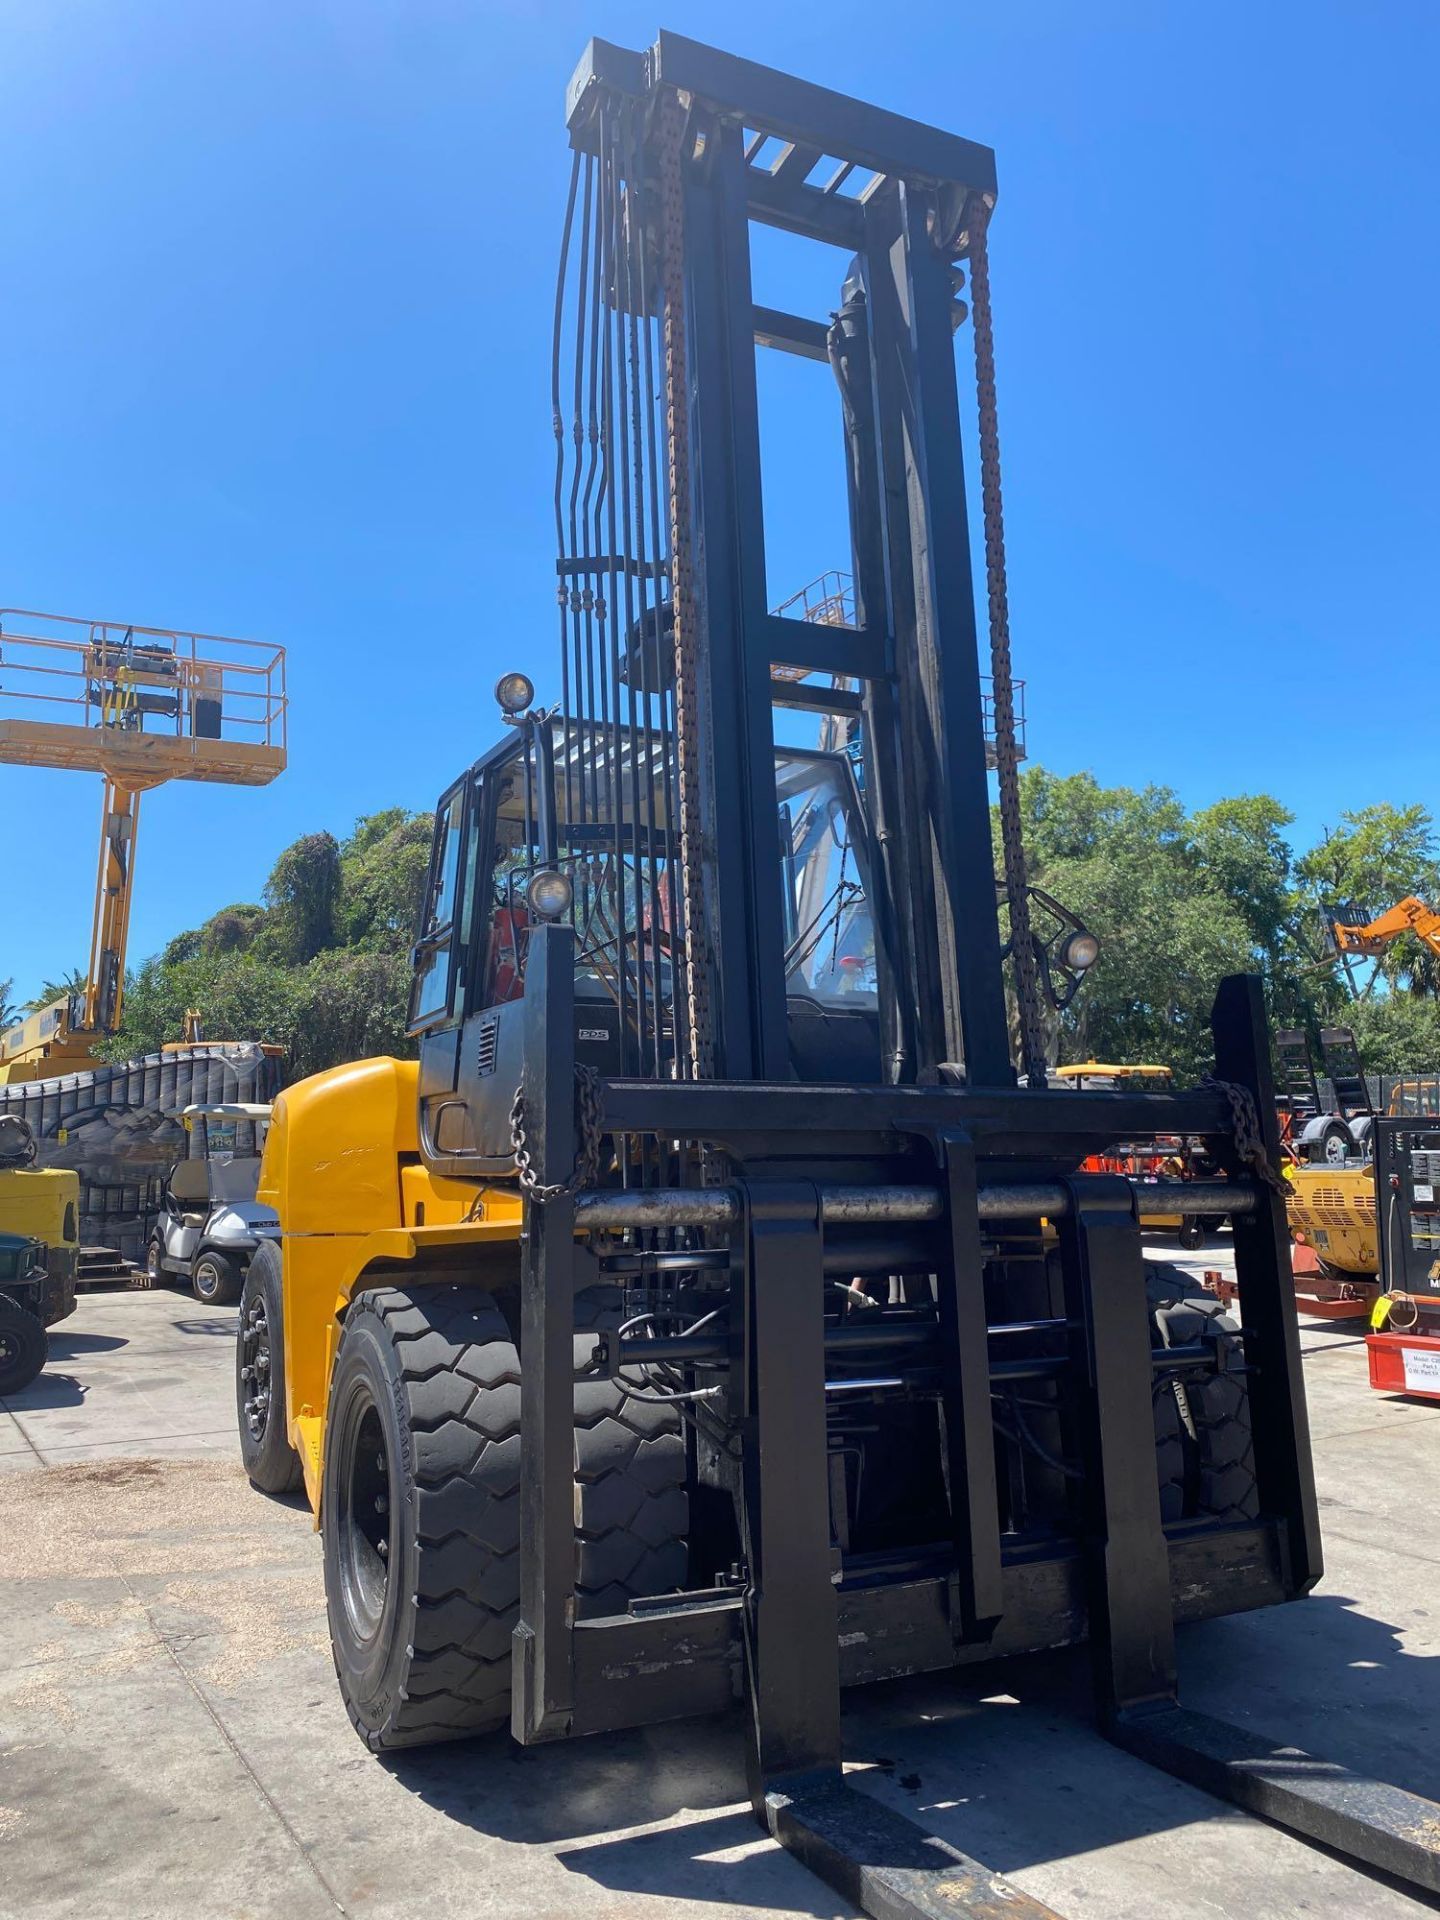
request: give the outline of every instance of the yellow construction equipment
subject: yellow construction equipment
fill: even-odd
[[[0,1035],[0,1083],[41,1078],[85,1064],[98,1040],[119,1028],[141,794],[174,779],[245,785],[268,785],[286,764],[285,650],[235,638],[6,609],[0,611],[0,763],[73,769],[102,775],[104,791],[90,954],[84,989],[60,996]]]
[[[1058,1086],[1046,1076],[1041,998],[1059,1011],[1098,944],[1072,923],[1043,942],[1020,831],[986,243],[995,178],[988,149],[667,33],[645,50],[590,43],[566,95],[573,160],[553,336],[559,699],[541,704],[527,671],[500,677],[498,739],[441,791],[412,965],[408,1060],[374,1058],[323,1071],[278,1095],[256,1195],[277,1217],[245,1273],[235,1359],[240,1457],[258,1488],[305,1491],[320,1528],[334,1670],[351,1721],[373,1753],[507,1729],[525,1746],[742,1707],[749,1798],[764,1828],[876,1920],[1043,1910],[846,1777],[840,1689],[1090,1640],[1097,1727],[1137,1756],[1428,1889],[1439,1884],[1440,1808],[1179,1704],[1174,1625],[1301,1596],[1322,1572],[1261,979],[1230,976],[1213,1005],[1214,1073],[1198,1088]],[[857,621],[768,610],[755,345],[828,364],[841,398]],[[1144,1192],[1157,1213],[1233,1216],[1240,1323],[1172,1264],[1144,1259],[1134,1187],[1094,1161],[1197,1142],[1224,1178],[1159,1179]],[[1000,928],[968,542],[954,339],[971,317],[1007,931]],[[751,222],[835,248],[828,320],[753,304]],[[795,713],[835,722],[827,748],[789,745]],[[1013,986],[1026,1085],[1016,1086],[1007,987]]]
[[[66,1316],[74,1307],[78,1266],[79,1178],[73,1170],[35,1166],[36,1146],[31,1126],[17,1114],[0,1113],[0,1235],[17,1236],[42,1248],[46,1280],[36,1309],[46,1325]]]
[[[1431,952],[1440,955],[1440,913],[1416,896],[1409,896],[1370,920],[1352,924],[1346,916],[1355,909],[1338,909],[1328,920],[1328,938],[1338,953],[1366,958],[1378,956],[1405,932],[1413,932]]]
[[[1154,1210],[1145,1206],[1145,1188],[1163,1182],[1190,1179],[1210,1173],[1214,1169],[1197,1167],[1198,1143],[1180,1136],[1167,1136],[1142,1144],[1116,1143],[1110,1153],[1089,1157],[1083,1165],[1090,1171],[1123,1173],[1139,1188],[1140,1224],[1143,1231],[1173,1234],[1184,1249],[1194,1252],[1222,1223],[1222,1218]],[[1160,1092],[1174,1086],[1174,1069],[1162,1064],[1106,1064],[1092,1060],[1054,1068],[1052,1078],[1077,1089],[1139,1090],[1146,1087]]]

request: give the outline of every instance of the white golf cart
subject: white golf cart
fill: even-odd
[[[187,1278],[198,1300],[215,1305],[239,1300],[246,1270],[259,1240],[280,1229],[275,1213],[255,1200],[263,1138],[271,1111],[269,1104],[219,1103],[187,1105],[180,1116],[188,1131],[201,1130],[202,1154],[177,1162],[171,1172],[147,1254],[147,1272],[153,1285],[171,1276]],[[253,1151],[237,1151],[237,1144],[253,1142]]]

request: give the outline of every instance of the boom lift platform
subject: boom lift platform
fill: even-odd
[[[592,41],[567,96],[573,157],[554,356],[560,702],[543,711],[521,673],[497,688],[510,728],[441,798],[410,1008],[419,1062],[357,1062],[289,1088],[277,1100],[258,1191],[282,1223],[248,1270],[237,1359],[242,1455],[261,1487],[304,1485],[323,1528],[332,1648],[348,1712],[374,1750],[509,1726],[527,1744],[743,1705],[753,1808],[780,1841],[872,1916],[1039,1915],[1038,1905],[842,1777],[840,1686],[1089,1640],[1100,1729],[1139,1756],[1363,1862],[1437,1890],[1440,1807],[1186,1709],[1178,1699],[1174,1623],[1298,1597],[1319,1577],[1320,1549],[1260,982],[1234,976],[1217,991],[1214,1081],[1192,1091],[1049,1089],[1035,1044],[1040,986],[1065,992],[1065,943],[1041,953],[1019,846],[986,249],[996,178],[990,149],[666,33],[642,53]],[[767,600],[754,354],[758,344],[830,366],[839,389],[854,552],[855,624],[774,615]],[[1133,1186],[1081,1163],[1155,1135],[1199,1137],[1224,1178],[1156,1185],[1157,1208],[1233,1217],[1242,1325],[1146,1273]],[[1015,1085],[996,899],[954,347],[970,278],[1009,935],[1028,1085]],[[752,221],[835,248],[836,309],[829,320],[755,307],[749,271]],[[861,756],[776,745],[776,703],[859,719]]]
[[[39,1009],[0,1035],[0,1082],[41,1079],[88,1063],[96,1040],[119,1030],[141,794],[173,779],[263,786],[283,771],[286,758],[285,651],[238,639],[0,608],[0,763],[98,772],[105,782],[90,956],[84,988]]]

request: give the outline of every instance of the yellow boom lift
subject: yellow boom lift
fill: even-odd
[[[1368,1120],[1331,1126],[1328,1137],[1332,1150],[1291,1169],[1290,1225],[1298,1240],[1314,1249],[1323,1276],[1343,1284],[1345,1297],[1362,1311],[1379,1287],[1378,1223],[1373,1151]],[[1431,952],[1440,955],[1440,912],[1416,896],[1409,896],[1372,918],[1351,905],[1328,912],[1324,929],[1327,948],[1340,960],[1377,958],[1405,933],[1413,933]],[[1391,1094],[1387,1109],[1392,1115],[1424,1112],[1427,1104],[1420,1081],[1402,1081]],[[1343,1144],[1344,1131],[1352,1136],[1354,1152],[1336,1153],[1334,1143]]]
[[[83,989],[59,997],[0,1034],[0,1083],[39,1079],[87,1064],[97,1041],[119,1029],[141,794],[175,779],[246,785],[268,785],[286,764],[285,650],[232,638],[5,609],[0,611],[0,763],[70,769],[101,774],[104,790],[90,957]]]

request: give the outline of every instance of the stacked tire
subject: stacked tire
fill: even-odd
[[[1248,1391],[1240,1329],[1221,1304],[1178,1267],[1153,1261],[1147,1265],[1147,1287],[1156,1370],[1153,1397],[1162,1518],[1167,1524],[1199,1519],[1239,1522],[1256,1519],[1260,1512]],[[1165,1370],[1165,1350],[1207,1344],[1214,1352],[1211,1366]]]

